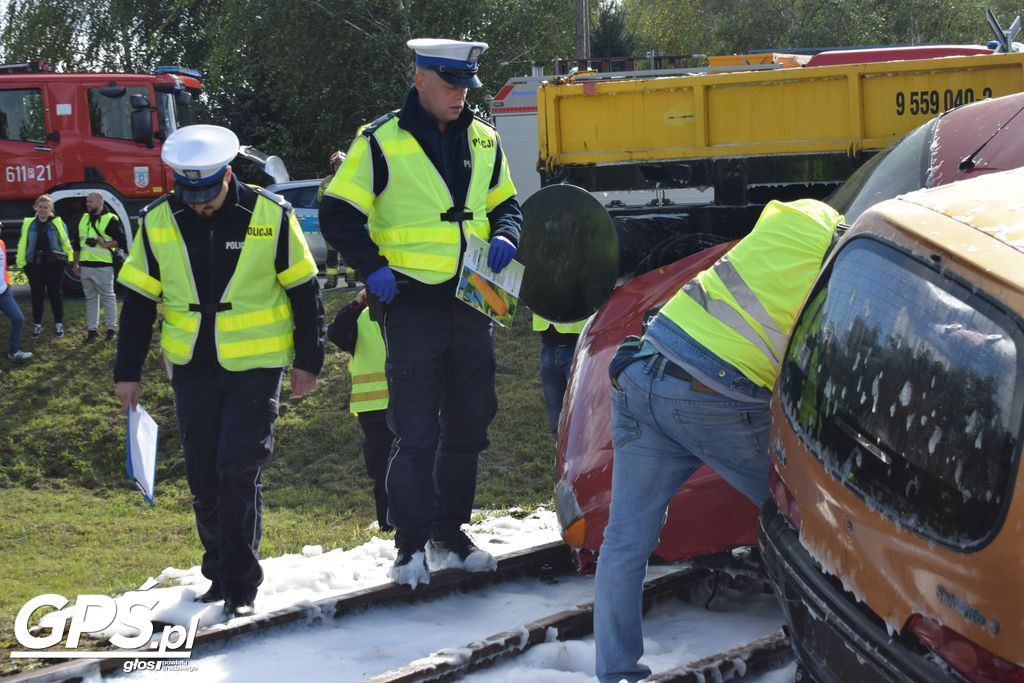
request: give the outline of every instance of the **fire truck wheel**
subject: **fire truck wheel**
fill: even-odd
[[[64,277],[62,281],[62,293],[65,298],[83,298],[84,294],[80,277],[74,274],[71,264],[65,266]]]

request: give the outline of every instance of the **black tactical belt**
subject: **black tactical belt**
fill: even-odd
[[[440,220],[448,222],[460,222],[473,219],[473,213],[464,208],[457,208],[453,207],[444,213],[440,214]]]
[[[199,312],[202,314],[212,314],[233,309],[232,308],[232,304],[228,302],[217,302],[219,303],[206,305],[194,304],[189,304],[188,310],[191,312]]]

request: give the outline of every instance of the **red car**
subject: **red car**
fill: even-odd
[[[645,313],[665,302],[687,281],[714,262],[731,244],[722,244],[639,276],[614,289],[580,336],[561,417],[556,462],[556,505],[564,540],[572,547],[579,571],[592,572],[607,521],[613,457],[610,425],[610,385],[606,369],[620,341],[628,334],[639,334]],[[826,200],[852,223],[865,209],[878,202],[906,192],[1024,165],[1024,94],[1017,94],[960,107],[934,118],[870,159]],[[706,466],[699,469],[671,501],[655,556],[666,561],[675,561],[755,544],[758,509]],[[529,199],[523,211],[528,216]]]

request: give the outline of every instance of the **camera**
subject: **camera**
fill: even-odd
[[[90,238],[86,238],[85,242],[87,246],[92,247],[96,247],[97,245],[97,239],[92,237],[88,237]]]

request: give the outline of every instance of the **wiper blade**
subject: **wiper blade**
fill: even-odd
[[[975,150],[961,160],[958,167],[960,171],[965,171],[974,168],[975,164],[974,158],[991,142],[993,138],[1003,130],[1024,110],[1024,105],[1018,111],[1005,122],[999,126],[993,134]]]

